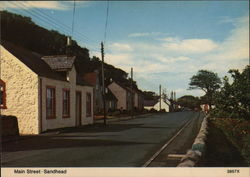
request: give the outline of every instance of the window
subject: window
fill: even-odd
[[[63,89],[63,100],[62,98],[63,102],[62,100],[63,104],[63,117],[65,118],[69,118],[70,116],[70,91],[67,89]]]
[[[87,93],[86,96],[86,116],[89,117],[92,115],[91,101],[91,93]]]
[[[0,78],[0,108],[2,109],[6,109],[7,108],[6,105],[6,89],[5,82],[3,82]]]
[[[52,119],[56,118],[56,106],[55,108],[56,104],[55,89],[55,87],[47,86],[46,91],[46,115],[47,119]]]

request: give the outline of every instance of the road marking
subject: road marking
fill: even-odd
[[[168,154],[167,158],[170,158],[179,159],[183,158],[186,154]]]
[[[141,167],[147,167],[160,153],[174,140],[186,127],[190,124],[193,119],[193,118],[191,119],[186,123],[185,124],[171,139],[162,146],[160,150],[158,150],[145,164]]]

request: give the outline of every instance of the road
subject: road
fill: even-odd
[[[108,127],[103,127],[103,125],[99,124],[77,128],[66,129],[66,130],[59,134],[53,133],[30,137],[20,140],[7,142],[2,144],[2,166],[5,167],[87,167],[140,167],[174,135],[175,135],[182,126],[189,121],[191,121],[190,126],[185,129],[184,138],[179,137],[179,139],[176,144],[172,143],[176,151],[176,145],[182,147],[182,151],[186,151],[188,147],[192,145],[193,139],[197,133],[202,117],[200,113],[194,112],[180,112],[176,113],[165,113],[152,115],[147,117],[137,118],[129,120],[109,123]],[[150,166],[168,166],[159,155],[159,158]],[[166,148],[170,151],[171,149]],[[196,128],[194,132],[194,127]]]

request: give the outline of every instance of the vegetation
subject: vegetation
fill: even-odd
[[[205,97],[202,98],[205,99],[206,99],[206,101],[209,105],[211,109],[213,95],[215,92],[215,91],[219,89],[221,84],[221,81],[217,74],[213,72],[205,70],[199,70],[197,74],[191,77],[189,85],[190,85],[189,89],[200,89],[204,91],[205,93]]]
[[[249,120],[250,120],[250,66],[248,65],[243,71],[241,74],[238,70],[230,70],[229,72],[233,79],[233,81],[230,85],[228,77],[224,77],[224,81],[221,90],[214,95],[214,100],[215,108],[212,112],[214,117],[222,117],[243,118]]]
[[[238,70],[230,70],[229,72],[233,80],[230,84],[228,77],[224,77],[223,85],[220,90],[215,93],[213,98],[215,107],[211,112],[211,117],[216,117],[210,120],[210,126],[209,133],[213,134],[213,131],[217,131],[217,134],[211,135],[209,135],[213,137],[208,140],[208,146],[212,148],[211,152],[219,150],[213,149],[214,144],[219,147],[215,147],[221,149],[223,148],[228,149],[228,153],[223,152],[223,156],[220,157],[224,163],[229,163],[233,166],[238,165],[245,166],[250,165],[250,129],[249,130],[250,124],[250,67],[249,65],[241,72]],[[224,136],[218,139],[218,142],[214,142],[214,139],[218,138],[220,134]],[[219,154],[215,155],[209,159],[219,158]],[[226,145],[218,144],[224,142],[227,141]],[[232,150],[234,146],[237,150]],[[244,159],[239,160],[242,156]],[[244,161],[247,163],[244,165]],[[231,147],[231,149],[227,148]]]
[[[147,100],[156,100],[160,97],[154,92],[150,91],[145,91],[143,92],[144,96],[144,99]]]
[[[76,41],[72,40],[72,43],[69,49],[66,46],[67,36],[59,33],[58,31],[52,30],[48,30],[37,25],[31,20],[31,18],[11,13],[7,11],[0,11],[1,21],[1,36],[2,40],[8,41],[12,43],[40,54],[43,55],[61,55],[66,54],[66,50],[70,50],[70,54],[76,56],[76,69],[78,73],[82,74],[96,70],[101,71],[101,62],[99,58],[94,56],[91,59],[89,55],[89,51],[87,48],[83,48],[78,45]],[[106,82],[109,83],[111,79],[130,85],[130,82],[127,78],[129,74],[120,69],[106,63],[105,64],[105,70]],[[133,83],[134,88],[137,88],[136,82]]]
[[[177,103],[183,107],[189,108],[193,110],[201,108],[200,107],[200,101],[199,97],[195,97],[191,95],[187,95],[183,96],[179,98],[178,97]]]
[[[209,119],[209,129],[206,144],[207,142],[207,146],[203,164],[201,166],[212,167],[245,167],[250,166],[250,147],[249,149],[250,144],[249,139],[250,139],[249,126],[250,126],[249,121],[244,120],[225,118],[227,119]]]

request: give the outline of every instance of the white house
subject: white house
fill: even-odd
[[[0,48],[1,52],[0,60],[1,73],[0,77],[1,99],[1,114],[6,115],[12,115],[17,117],[20,134],[38,134],[49,129],[77,126],[93,123],[93,87],[87,84],[76,72],[74,64],[75,58],[64,55],[58,56],[47,56],[43,57],[38,54],[5,41],[2,41]]]
[[[169,100],[167,99],[163,100],[165,99],[161,98],[158,100],[145,100],[144,103],[144,109],[145,109],[149,110],[154,109],[158,111],[165,109],[166,112],[170,112],[170,106],[171,104]]]

